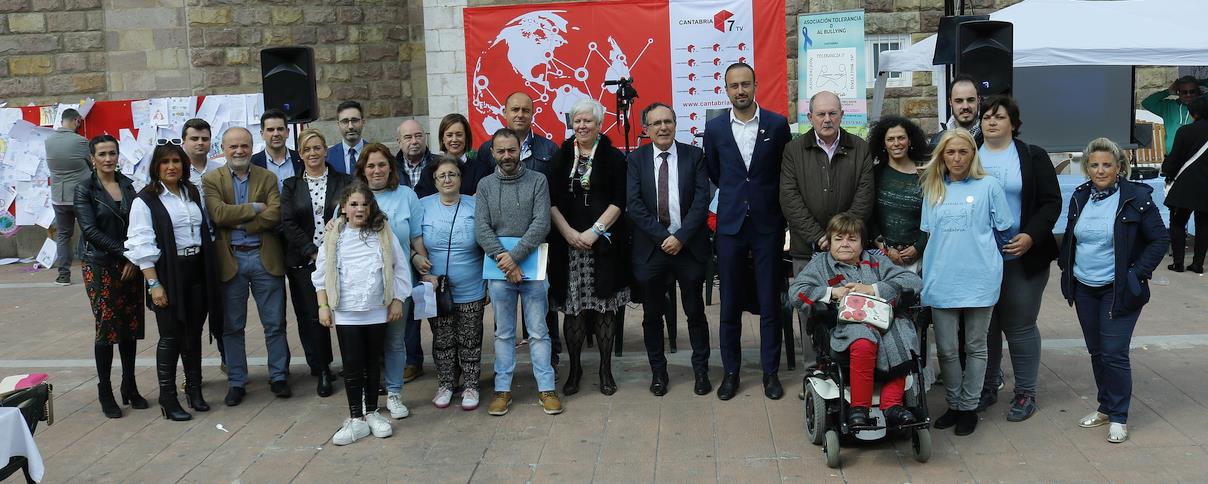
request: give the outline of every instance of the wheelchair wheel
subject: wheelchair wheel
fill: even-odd
[[[840,464],[840,458],[839,454],[840,450],[838,433],[834,430],[827,430],[825,434],[825,440],[824,451],[826,455],[826,463],[829,468],[839,468]]]
[[[914,459],[918,462],[923,463],[928,461],[931,455],[932,447],[932,443],[929,429],[925,428],[919,428],[912,431],[911,435],[912,445],[912,454]]]
[[[826,402],[817,392],[811,382],[807,382],[806,387],[805,410],[805,424],[807,435],[811,443],[815,445],[823,445],[827,428],[827,415]]]

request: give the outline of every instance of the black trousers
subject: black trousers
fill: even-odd
[[[1173,259],[1174,263],[1182,265],[1185,260],[1186,226],[1194,212],[1195,218],[1195,228],[1196,234],[1194,243],[1192,265],[1201,266],[1205,263],[1205,256],[1208,251],[1208,213],[1173,207],[1170,210],[1170,237]]]
[[[364,325],[335,325],[341,353],[346,393],[351,418],[362,418],[365,412],[372,412],[378,409],[378,394],[377,383],[380,377],[387,323]],[[364,412],[361,408],[364,401]]]
[[[295,315],[301,344],[303,348],[307,364],[313,375],[327,369],[333,360],[331,330],[319,324],[318,309],[315,289],[311,280],[311,275],[315,270],[315,265],[310,265],[287,269],[288,289]]]
[[[657,250],[646,263],[635,267],[635,275],[644,294],[643,315],[643,331],[645,347],[652,370],[657,372],[666,370],[667,362],[664,352],[664,318],[668,301],[668,286],[674,282],[679,284],[681,300],[686,316],[690,342],[693,351],[691,359],[694,371],[707,371],[710,354],[708,322],[705,315],[703,298],[704,264],[693,260],[684,250],[674,257]]]
[[[182,360],[187,386],[199,386],[201,382],[201,336],[208,309],[206,300],[205,269],[200,256],[177,257],[177,281],[184,285],[182,302],[169,299],[167,308],[160,308],[152,305],[160,337],[157,346],[157,370],[161,396],[176,396],[175,380],[177,359]],[[183,305],[186,318],[182,321],[176,316],[179,305]]]

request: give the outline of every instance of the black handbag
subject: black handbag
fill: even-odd
[[[437,306],[437,313],[438,317],[445,317],[451,315],[454,310],[454,303],[450,281],[447,275],[449,271],[449,265],[451,254],[451,242],[456,223],[456,218],[459,212],[460,206],[460,201],[459,199],[451,224],[446,256],[446,267],[444,273],[438,277],[435,289],[434,287]]]

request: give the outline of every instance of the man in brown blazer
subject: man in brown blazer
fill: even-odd
[[[265,169],[251,165],[252,143],[251,133],[243,127],[233,127],[223,133],[222,148],[227,162],[225,167],[208,172],[203,177],[205,206],[215,229],[215,250],[225,297],[225,325],[223,338],[229,390],[224,402],[229,406],[239,405],[246,394],[247,370],[245,331],[249,290],[255,299],[264,333],[267,351],[271,391],[279,398],[287,398],[292,395],[286,378],[290,358],[285,327],[284,251],[277,230],[280,220],[280,204],[276,176]]]

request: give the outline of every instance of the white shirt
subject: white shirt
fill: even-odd
[[[677,152],[677,148],[674,142],[666,152],[670,154],[667,160],[668,170],[668,204],[670,219],[670,223],[668,230],[671,234],[675,234],[682,226],[680,211],[679,188]],[[654,167],[655,191],[657,196],[659,183],[660,165],[662,164],[661,153],[665,152],[652,144],[654,153]]]
[[[760,112],[760,108],[756,105],[755,115],[748,121],[744,122],[736,118],[733,109],[730,110],[730,123],[733,135],[747,169],[749,170],[751,165],[754,147],[755,147],[759,129]]]
[[[383,305],[384,290],[383,259],[379,234],[369,233],[362,236],[360,229],[345,226],[337,242],[336,250],[339,291],[337,306],[333,308],[335,325],[361,325],[387,323],[387,307]],[[393,245],[394,295],[397,300],[403,301],[411,295],[410,269],[406,254],[395,238],[391,237]],[[316,268],[311,277],[316,291],[326,289],[326,252],[321,246],[316,263]]]
[[[204,174],[221,167],[225,165],[224,164],[215,160],[207,160],[207,161],[204,171],[199,171],[190,161],[189,165],[190,173],[189,181],[197,188],[202,199],[201,201],[204,206],[204,195],[202,178]]]
[[[130,219],[125,246],[127,250],[125,256],[142,269],[153,268],[161,252],[156,242],[150,209],[142,199],[136,197],[131,206]],[[170,216],[177,250],[201,246],[201,224],[204,220],[200,208],[187,198],[187,192],[182,189],[180,195],[175,195],[163,186],[159,199]]]

